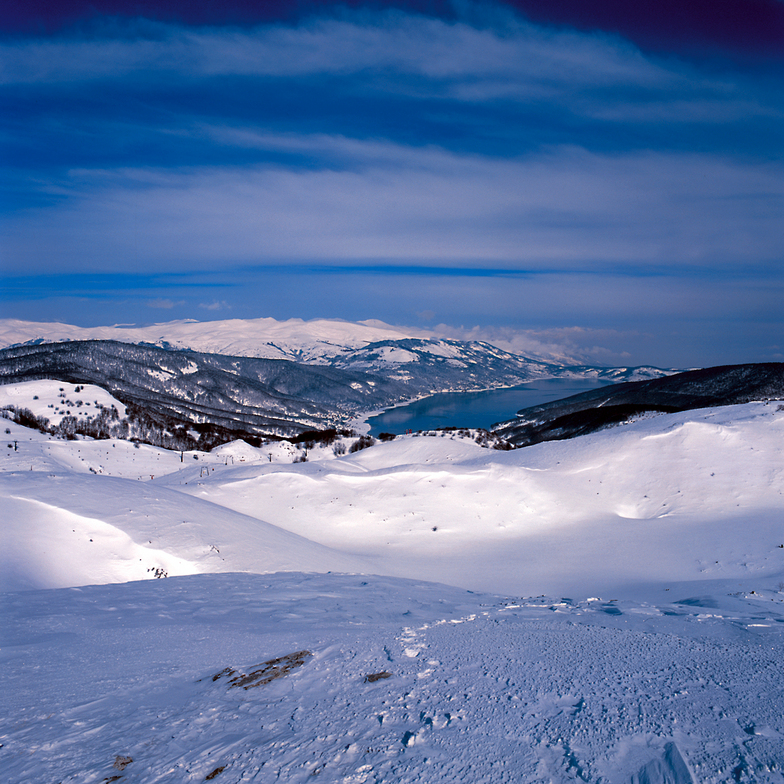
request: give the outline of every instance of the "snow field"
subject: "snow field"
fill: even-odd
[[[719,577],[773,576],[784,571],[781,522],[784,503],[784,412],[763,403],[656,417],[572,441],[550,443],[506,453],[483,449],[467,441],[447,438],[402,438],[334,461],[252,466],[220,471],[194,484],[194,467],[168,476],[163,483],[203,499],[261,519],[335,549],[373,556],[384,573],[416,578],[420,576],[473,589],[527,593],[567,591],[583,594],[630,590],[634,585]]]
[[[67,584],[84,584],[139,580],[151,577],[193,573],[193,562],[152,547],[138,544],[125,531],[104,521],[76,514],[38,500],[8,497],[3,502],[4,516],[3,546],[0,556],[1,586],[11,585],[22,588],[33,588]]]
[[[256,450],[239,441],[206,453],[174,453],[118,441],[60,441],[7,422],[11,444],[0,464],[0,694],[0,780],[6,784],[135,782],[392,782],[403,784],[590,782],[594,784],[784,784],[784,500],[784,414],[774,402],[653,417],[579,439],[499,453],[451,436],[403,438],[336,459],[330,448],[310,450],[308,463],[291,463],[300,452],[287,444]],[[232,688],[222,671],[251,672],[281,658],[301,664],[254,688]]]
[[[0,500],[9,513],[4,523],[2,558],[6,567],[0,575],[0,588],[6,590],[83,585],[180,574],[231,571],[268,572],[286,570],[368,571],[370,561],[338,552],[261,521],[148,482],[80,474],[61,476],[36,472],[0,475]],[[56,546],[50,544],[56,534]]]
[[[4,695],[0,756],[0,773],[9,784],[40,780],[92,784],[116,775],[133,782],[203,781],[209,776],[227,784],[243,781],[406,782],[645,782],[685,784],[734,781],[783,782],[784,733],[780,664],[784,644],[781,594],[726,596],[724,586],[711,586],[722,598],[713,601],[675,593],[673,604],[656,606],[631,602],[577,602],[565,599],[516,600],[401,579],[360,576],[284,574],[262,576],[224,574],[6,595],[2,610],[6,638],[0,680]],[[301,666],[266,684],[243,690],[213,677],[228,667],[242,671],[298,651],[309,651]],[[132,759],[122,774],[112,765],[118,756]]]
[[[471,589],[526,594],[566,592],[583,596],[632,591],[641,586],[664,588],[671,581],[721,578],[773,580],[784,573],[782,538],[784,412],[763,403],[655,417],[568,442],[554,442],[511,452],[487,450],[459,438],[402,438],[336,459],[330,448],[310,450],[308,463],[292,463],[291,444],[254,449],[238,441],[210,453],[174,453],[126,442],[53,440],[9,423],[19,450],[7,449],[0,474],[0,493],[17,503],[44,504],[52,515],[18,512],[5,527],[3,588],[54,587],[127,579],[129,562],[173,574],[221,571],[334,570],[368,572],[434,580]],[[58,509],[89,521],[79,525],[59,524],[65,531],[56,554],[72,571],[38,556],[31,578],[23,581],[31,550],[22,540],[51,539]],[[93,547],[103,560],[100,570],[84,559],[80,537],[94,522],[116,527],[119,538],[109,547]],[[150,559],[133,549],[137,545],[150,550]],[[64,545],[69,536],[75,542],[73,553]]]

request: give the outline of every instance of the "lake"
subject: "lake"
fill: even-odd
[[[515,387],[478,392],[446,393],[436,394],[404,406],[389,409],[367,420],[371,427],[370,434],[374,436],[384,432],[402,434],[409,430],[430,430],[447,426],[490,429],[493,424],[514,418],[518,410],[567,397],[608,385],[604,382],[581,379],[545,379],[526,383]]]

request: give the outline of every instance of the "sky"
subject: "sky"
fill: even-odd
[[[673,368],[784,360],[784,100],[784,2],[777,0],[648,1],[576,0],[349,2],[114,0],[79,2],[4,0],[0,23],[0,317],[95,325],[255,317],[369,319],[430,329],[451,337],[503,337],[520,347],[554,344],[593,364],[651,364]]]

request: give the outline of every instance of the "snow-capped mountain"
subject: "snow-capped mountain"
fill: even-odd
[[[84,328],[60,323],[30,322],[10,319],[0,320],[0,348],[31,343],[83,340],[109,340],[205,353],[272,359],[286,359],[317,364],[328,364],[332,358],[380,341],[432,336],[422,331],[394,327],[379,321],[351,322],[323,319],[278,321],[272,318],[259,318],[201,322],[194,320],[182,320],[142,327],[123,325]]]
[[[567,375],[577,377],[607,377],[616,382],[659,377],[673,371],[654,368],[598,368],[518,355],[483,341],[465,341],[440,338],[424,330],[391,326],[379,321],[349,322],[322,319],[277,321],[271,318],[201,322],[191,320],[170,322],[146,327],[120,326],[84,328],[63,324],[0,320],[0,348],[15,346],[68,341],[107,340],[230,356],[293,360],[301,363],[331,366],[346,370],[376,373],[409,384],[414,396],[433,392],[474,390],[520,384],[535,378]]]

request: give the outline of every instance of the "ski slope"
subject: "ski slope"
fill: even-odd
[[[0,780],[7,782],[305,782],[565,782],[683,784],[709,782],[784,782],[784,445],[784,412],[776,401],[650,417],[583,438],[507,452],[488,450],[458,436],[406,437],[338,457],[330,447],[304,451],[286,443],[255,449],[239,441],[208,453],[174,453],[121,441],[58,441],[6,421],[0,472],[0,506],[3,510],[0,612]]]

